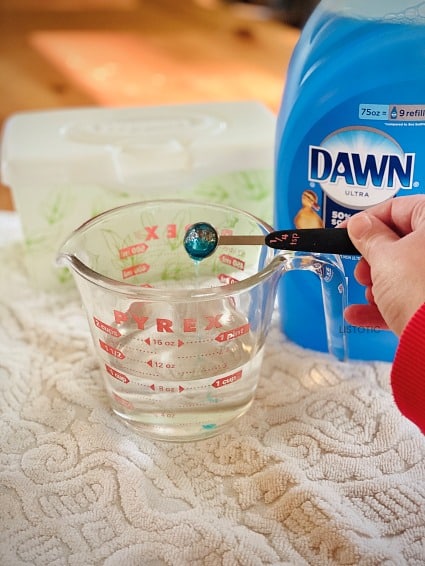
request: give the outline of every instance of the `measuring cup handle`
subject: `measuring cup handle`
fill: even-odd
[[[347,281],[343,269],[336,264],[328,260],[318,259],[317,271],[316,272],[320,278],[321,282],[328,347],[330,353],[334,355],[338,360],[343,361],[348,357],[347,343],[344,320],[344,311],[347,304]]]
[[[338,256],[319,254],[312,255],[308,253],[299,252],[290,257],[286,257],[284,268],[285,271],[296,269],[312,271],[320,278],[322,290],[328,349],[331,354],[341,361],[345,360],[348,356],[347,343],[344,320],[344,312],[347,302],[347,282],[341,261]]]

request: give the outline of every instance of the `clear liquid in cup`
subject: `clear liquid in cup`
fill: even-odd
[[[176,312],[155,319],[142,331],[134,329],[132,324],[120,328],[121,337],[100,348],[107,388],[111,397],[113,410],[144,435],[164,440],[179,441],[206,438],[218,433],[247,411],[252,402],[258,381],[263,354],[263,348],[258,349],[258,341],[246,319],[228,304],[215,320],[220,322],[220,328],[208,328],[212,325],[211,305],[200,303],[196,318],[189,318],[185,308],[176,319]],[[191,333],[178,330],[189,320],[210,320],[201,328],[196,329],[194,321]],[[158,331],[158,321],[172,320],[176,328],[170,325],[167,332]]]

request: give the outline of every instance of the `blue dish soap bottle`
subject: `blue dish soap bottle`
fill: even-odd
[[[425,1],[417,0],[322,0],[305,25],[291,59],[277,123],[275,166],[275,229],[321,227],[333,227],[356,212],[388,199],[425,192]],[[321,287],[312,273],[298,271],[285,274],[280,283],[279,300],[282,328],[287,337],[302,346],[321,351],[327,351],[327,346]],[[397,344],[397,337],[388,330],[357,328],[344,324],[340,330],[346,334],[349,359],[392,361]],[[365,302],[364,288],[355,281],[353,273],[358,258],[346,256],[342,261],[348,284],[348,304]]]

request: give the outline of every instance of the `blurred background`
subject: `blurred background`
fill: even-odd
[[[249,5],[253,7],[261,7],[267,10],[269,17],[280,21],[286,24],[302,28],[310,14],[320,1],[318,0],[225,0],[231,4],[242,4]]]
[[[91,106],[137,106],[232,100],[259,100],[274,111],[278,111],[290,56],[298,38],[300,29],[317,2],[313,0],[259,0],[255,1],[213,0],[0,0],[0,129],[8,117],[16,112],[57,108]],[[0,186],[0,208],[13,208],[7,187]]]

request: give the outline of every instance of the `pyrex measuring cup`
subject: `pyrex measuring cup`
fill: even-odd
[[[163,200],[137,203],[116,208],[91,219],[71,234],[60,250],[57,263],[70,267],[82,298],[113,411],[147,436],[171,441],[193,440],[215,435],[245,412],[252,403],[259,377],[265,341],[273,312],[277,285],[282,274],[293,269],[308,269],[321,278],[331,351],[339,358],[344,357],[344,334],[341,330],[344,301],[345,279],[336,258],[307,254],[280,253],[265,246],[220,246],[213,255],[198,263],[189,257],[182,244],[187,226],[199,221],[209,222],[222,234],[268,234],[272,228],[248,213],[224,206],[173,200]]]

